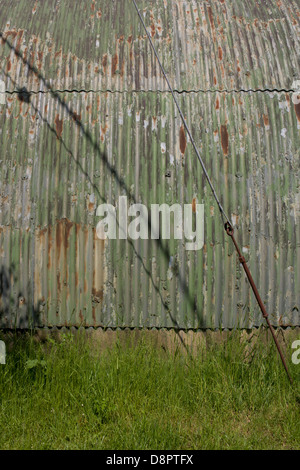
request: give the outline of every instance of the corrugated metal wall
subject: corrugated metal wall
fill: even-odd
[[[33,323],[40,326],[66,325],[203,328],[259,325],[261,317],[229,239],[224,233],[218,211],[157,66],[130,0],[77,2],[52,0],[45,2],[0,0],[0,62],[0,77],[5,83],[5,105],[0,105],[1,215],[0,241],[1,281],[0,323],[2,327],[27,327]],[[292,103],[292,81],[300,77],[299,54],[299,1],[164,1],[138,1],[172,83],[178,92],[178,99],[226,210],[237,227],[237,235],[274,324],[299,325],[300,291],[299,287],[300,241],[299,140],[300,108]],[[183,241],[112,240],[100,241],[95,234],[97,204],[108,202],[117,206],[119,195],[127,195],[130,202],[192,204],[193,200],[205,205],[205,246],[198,252],[187,252]]]

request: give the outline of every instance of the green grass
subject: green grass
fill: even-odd
[[[51,338],[42,343],[27,335],[15,336],[7,356],[7,365],[0,365],[0,449],[7,449],[245,449],[300,449],[299,405],[272,344],[264,345],[258,340],[250,355],[245,341],[237,334],[232,334],[225,343],[213,345],[192,358],[178,351],[172,355],[151,345],[145,338],[140,340],[137,345],[116,343],[112,348],[101,351],[81,335],[63,334],[59,343]],[[300,365],[293,365],[289,359],[289,365],[297,385],[299,381]]]

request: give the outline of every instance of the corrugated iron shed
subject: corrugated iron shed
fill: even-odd
[[[260,325],[261,317],[230,242],[226,236],[215,204],[152,53],[131,1],[24,1],[0,0],[0,78],[5,82],[5,104],[0,104],[1,194],[0,236],[1,286],[0,321],[2,327],[12,327],[76,325],[114,327],[141,327],[209,328]],[[299,151],[300,107],[292,102],[292,82],[300,78],[299,49],[300,1],[159,1],[138,2],[206,165],[226,209],[236,226],[239,240],[274,325],[300,325],[299,250],[300,230]],[[117,206],[119,195],[127,195],[130,202],[181,204],[203,203],[205,208],[205,246],[198,252],[186,252],[184,242],[145,240],[99,240],[96,236],[96,207],[103,201]]]

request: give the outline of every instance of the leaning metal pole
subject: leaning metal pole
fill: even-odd
[[[242,255],[239,247],[233,235],[234,231],[231,223],[222,206],[219,198],[216,192],[212,182],[208,174],[207,170],[196,145],[190,130],[178,103],[173,89],[167,76],[146,26],[135,0],[133,0],[134,5],[140,20],[142,24],[154,53],[172,96],[181,118],[184,126],[192,144],[205,176],[219,209],[222,219],[226,219],[225,228],[226,233],[231,237],[239,257],[239,260],[242,265],[250,284],[263,316],[269,327],[280,357],[290,382],[292,385],[293,382],[288,370],[284,357],[277,339],[275,333],[274,329],[271,324],[267,312],[251,274],[244,257]]]
[[[263,316],[267,323],[270,330],[275,343],[279,354],[288,377],[292,385],[293,382],[288,370],[284,357],[277,339],[275,333],[274,329],[271,324],[269,318],[268,314],[264,305],[252,276],[245,259],[242,255],[239,247],[235,239],[234,234],[233,236],[234,231],[231,225],[226,221],[225,226],[226,233],[231,237],[237,252],[239,260],[242,265],[250,284],[259,306],[261,310]]]

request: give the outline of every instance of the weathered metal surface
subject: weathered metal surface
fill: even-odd
[[[15,52],[21,53],[56,90],[130,91],[135,90],[167,90],[166,85],[152,54],[146,35],[143,31],[131,0],[87,0],[83,2],[52,0],[45,2],[37,0],[0,0],[0,29],[3,35],[0,45],[0,58],[3,69],[0,73],[8,91],[25,86],[31,91],[46,90],[44,81],[29,71]],[[138,5],[143,12],[152,37],[174,88],[181,90],[230,90],[267,89],[290,90],[294,79],[300,76],[299,57],[300,53],[299,32],[300,0],[240,0],[236,1],[222,0],[196,1],[139,0]]]
[[[231,244],[225,233],[216,207],[168,93],[41,93],[29,95],[24,93],[7,95],[5,105],[0,106],[1,190],[1,326],[27,326],[32,319],[39,325],[137,326],[190,328],[248,326],[261,324],[261,316]],[[288,93],[262,92],[233,94],[225,93],[181,93],[178,99],[226,209],[236,226],[236,233],[273,324],[299,325],[299,260],[300,221],[299,206],[299,117]],[[119,195],[127,195],[130,202],[155,203],[205,203],[205,247],[197,252],[186,252],[184,242],[113,240],[99,241],[95,234],[95,209],[101,201],[117,205]]]
[[[61,325],[204,328],[259,325],[261,316],[221,222],[218,212],[171,99],[159,70],[130,0],[74,2],[70,0],[24,1],[0,0],[0,78],[5,84],[5,103],[0,105],[0,326]],[[300,286],[300,230],[299,151],[300,107],[292,103],[290,89],[294,79],[300,78],[299,53],[299,1],[146,1],[139,1],[159,53],[173,86],[179,91],[178,98],[226,211],[235,223],[236,233],[273,324],[300,325]],[[95,233],[97,205],[102,202],[117,204],[119,195],[128,195],[130,202],[153,203],[205,203],[205,246],[199,252],[187,252],[182,242],[99,240]]]

